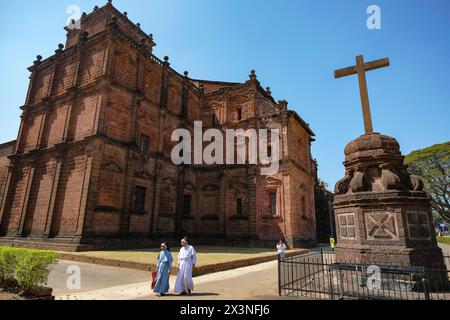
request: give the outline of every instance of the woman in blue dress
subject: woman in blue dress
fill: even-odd
[[[162,296],[169,292],[169,283],[170,271],[172,266],[173,258],[171,253],[170,248],[166,242],[161,244],[161,251],[157,259],[157,275],[155,287],[153,291],[154,293],[158,293]]]

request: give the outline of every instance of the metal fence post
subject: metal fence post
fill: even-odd
[[[329,278],[330,292],[331,300],[334,300],[334,294],[333,281],[333,277],[332,279],[333,275],[331,267],[328,271]]]
[[[424,292],[425,300],[431,300],[429,292],[427,287],[427,283],[426,274],[424,278],[422,278],[422,283]]]
[[[282,289],[281,285],[282,287],[281,280],[281,266],[282,260],[281,262],[281,257],[282,256],[278,255],[278,286],[279,288],[278,289],[280,298],[282,295]]]

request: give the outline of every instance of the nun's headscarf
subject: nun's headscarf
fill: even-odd
[[[167,251],[171,251],[169,245],[166,243],[168,242],[164,242],[160,245],[165,247]]]

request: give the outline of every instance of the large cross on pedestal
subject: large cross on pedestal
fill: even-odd
[[[360,92],[362,107],[365,130],[366,134],[374,132],[373,131],[372,121],[371,114],[365,72],[368,71],[390,66],[389,58],[385,58],[365,63],[362,55],[356,57],[356,65],[338,70],[335,71],[335,79],[351,75],[359,74],[358,75]]]

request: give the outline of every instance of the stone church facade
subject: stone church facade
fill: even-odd
[[[152,54],[154,39],[147,34],[109,3],[81,17],[81,29],[67,29],[66,46],[60,45],[53,56],[43,60],[40,55],[29,69],[31,75],[17,140],[0,146],[0,244],[9,244],[69,250],[87,250],[93,248],[145,245],[164,239],[174,239],[187,234],[198,242],[268,245],[282,237],[293,247],[314,244],[316,237],[314,198],[314,171],[310,148],[314,133],[298,114],[287,109],[287,101],[274,101],[269,88],[263,90],[253,70],[248,81],[240,83],[194,80],[171,69],[168,57],[161,60]],[[278,128],[281,132],[279,172],[272,176],[260,176],[259,165],[174,165],[171,160],[172,149],[176,143],[171,141],[172,130],[183,128],[193,131],[193,122],[201,120],[204,128],[231,129]]]

